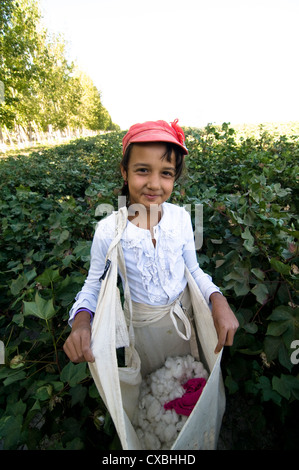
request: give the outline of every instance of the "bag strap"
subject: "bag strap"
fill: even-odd
[[[111,243],[108,249],[108,250],[106,257],[106,261],[109,257],[110,253],[119,242],[120,241],[124,231],[125,230],[128,218],[128,212],[126,207],[121,207],[116,214],[116,225],[115,230],[116,234],[114,239]]]
[[[128,330],[130,343],[133,347],[135,343],[135,338],[133,324],[133,312],[131,296],[127,276],[125,263],[124,256],[121,244],[119,243],[117,247],[118,253],[117,251],[117,256],[118,266],[121,273],[123,277],[124,285],[124,296],[126,305],[129,312],[129,321]]]
[[[170,310],[170,317],[174,325],[178,335],[183,339],[187,341],[189,341],[191,337],[191,325],[190,321],[188,317],[185,313],[185,309],[182,304],[181,300],[182,294],[180,296],[175,302],[172,306]],[[177,323],[176,316],[181,320],[185,328],[186,334],[183,334],[179,329]]]
[[[108,250],[106,257],[106,264],[111,254],[112,250],[117,249],[117,255],[116,257],[119,269],[123,277],[124,285],[124,295],[127,306],[129,313],[129,324],[128,329],[130,345],[134,346],[135,338],[132,318],[133,318],[132,308],[132,304],[129,286],[127,276],[124,256],[122,246],[120,242],[122,236],[126,227],[128,218],[128,211],[126,206],[120,208],[116,214],[115,234],[115,238],[111,243]]]

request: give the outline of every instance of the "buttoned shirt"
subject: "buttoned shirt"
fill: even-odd
[[[131,297],[133,301],[157,306],[171,304],[180,294],[186,286],[186,280],[184,274],[185,265],[187,266],[207,302],[213,292],[220,292],[219,288],[212,282],[211,276],[203,272],[197,261],[192,223],[189,213],[184,208],[165,202],[162,205],[162,216],[160,222],[153,228],[154,245],[150,230],[140,228],[128,220],[127,224],[121,239]],[[116,212],[115,211],[97,224],[91,248],[91,258],[89,272],[83,287],[76,297],[70,312],[69,322],[71,323],[78,309],[85,308],[92,312],[96,310],[97,300],[101,284],[100,278],[104,271],[107,251],[115,235]]]

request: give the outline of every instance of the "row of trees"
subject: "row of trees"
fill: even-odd
[[[48,131],[49,127],[54,130],[72,129],[109,130],[117,128],[101,101],[101,95],[91,79],[73,63],[69,63],[66,56],[66,43],[60,36],[50,35],[43,25],[38,0],[1,0],[0,5],[0,81],[4,95],[0,99],[0,139],[2,135],[1,128],[12,130],[20,126],[30,138],[32,131]]]

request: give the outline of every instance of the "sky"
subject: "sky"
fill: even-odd
[[[298,59],[299,41],[299,0],[39,0],[45,26],[51,32],[62,33],[66,41],[69,58],[88,74],[101,93],[102,101],[113,121],[124,130],[138,122],[161,119],[171,122],[178,117],[180,126],[202,127],[210,123],[220,124],[227,121],[232,124],[299,121],[299,63]]]

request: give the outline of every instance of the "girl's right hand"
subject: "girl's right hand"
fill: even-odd
[[[95,360],[90,347],[91,339],[90,313],[84,311],[80,311],[76,316],[73,322],[72,326],[72,330],[69,336],[65,342],[63,347],[64,351],[71,361],[76,363],[85,362],[94,362]]]

